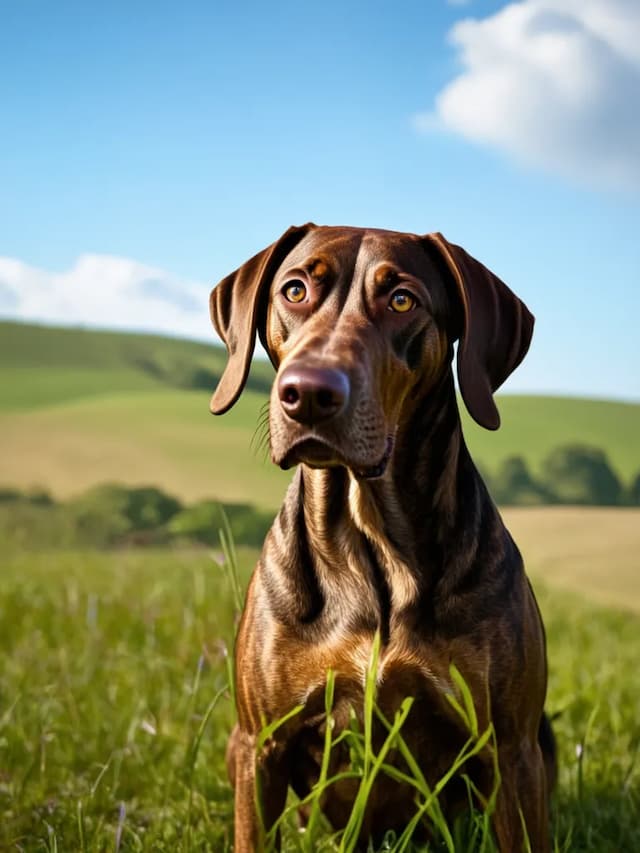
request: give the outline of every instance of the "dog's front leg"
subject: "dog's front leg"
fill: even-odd
[[[261,853],[265,850],[280,850],[280,832],[276,833],[270,844],[269,831],[285,808],[288,784],[288,771],[283,748],[273,742],[258,752],[255,737],[236,726],[231,735],[227,752],[227,764],[230,777],[235,788],[234,853]]]
[[[533,853],[549,853],[550,849],[548,795],[546,773],[541,751],[537,742],[530,746],[522,747],[516,751],[500,751],[500,768],[502,778],[493,819],[494,829],[500,853],[519,853],[529,851]]]

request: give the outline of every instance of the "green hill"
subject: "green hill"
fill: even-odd
[[[30,409],[111,393],[131,392],[171,388],[212,390],[224,367],[226,355],[222,347],[156,335],[136,334],[90,330],[82,328],[60,328],[0,321],[0,410]],[[267,362],[256,362],[248,386],[253,390],[266,393],[270,387],[272,372]]]
[[[289,477],[270,464],[254,435],[274,370],[264,360],[254,363],[247,390],[237,405],[223,418],[211,418],[207,403],[226,359],[220,347],[157,336],[56,328],[0,322],[0,434],[2,438],[0,484],[22,487],[42,486],[63,497],[103,480],[156,484],[188,500],[204,496],[220,497],[230,501],[248,501],[267,507],[277,507]],[[487,433],[465,419],[466,438],[477,461],[490,473],[508,455],[521,454],[535,470],[546,453],[561,444],[583,442],[603,448],[625,483],[640,469],[640,405],[564,398],[501,395],[499,401],[503,425],[497,433]]]

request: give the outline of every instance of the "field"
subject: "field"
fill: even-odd
[[[1,543],[3,558],[0,592],[0,851],[231,851],[232,795],[224,767],[224,746],[234,718],[229,688],[229,652],[233,643],[236,608],[221,555],[204,549],[91,551],[12,551]],[[255,362],[246,394],[226,417],[213,420],[208,413],[208,397],[224,364],[224,353],[216,347],[164,338],[0,323],[0,486],[43,487],[64,498],[105,480],[158,485],[185,500],[212,496],[276,509],[289,477],[266,461],[262,448],[251,445],[273,370],[266,362]],[[550,670],[549,702],[560,749],[560,781],[552,817],[556,852],[623,853],[640,850],[640,668],[640,509],[560,508],[507,509],[503,512],[532,575],[548,630]],[[547,452],[563,443],[584,442],[603,448],[626,484],[640,467],[640,405],[584,400],[503,395],[499,400],[504,427],[490,434],[464,421],[468,442],[478,462],[491,472],[508,455],[521,454],[535,471]],[[340,843],[325,833],[311,840],[290,824],[285,831],[285,851],[338,851]],[[240,549],[240,578],[244,584],[257,554]],[[455,850],[471,852],[471,846],[460,841]]]
[[[0,323],[0,432],[4,446],[0,461],[0,485],[47,488],[60,498],[75,494],[95,483],[114,479],[131,484],[155,484],[187,501],[206,496],[249,502],[276,509],[289,477],[272,466],[253,434],[274,372],[268,362],[255,361],[246,394],[226,416],[214,419],[208,412],[208,399],[226,359],[219,347],[159,337]],[[603,448],[625,484],[640,470],[640,405],[580,399],[503,395],[498,398],[503,425],[496,434],[480,429],[463,413],[466,437],[476,460],[491,473],[509,455],[522,454],[535,472],[546,453],[561,444],[580,442]]]
[[[214,853],[231,849],[232,797],[223,766],[224,743],[233,718],[227,683],[226,651],[232,643],[234,605],[218,555],[202,551],[127,551],[111,553],[69,552],[5,555],[0,600],[0,645],[4,662],[0,672],[0,848],[4,850],[208,850]],[[554,715],[561,757],[560,785],[556,798],[554,828],[557,850],[615,853],[640,849],[640,748],[638,642],[640,623],[640,589],[635,573],[640,545],[640,512],[635,510],[543,510],[513,510],[507,518],[531,567],[548,630],[550,666],[549,710]],[[575,590],[591,597],[625,605],[627,613],[595,606]],[[292,827],[286,833],[286,851],[298,850],[304,838]],[[256,554],[240,552],[241,575],[245,579]],[[613,552],[600,543],[610,536],[619,544]],[[339,849],[319,839],[313,849]]]
[[[559,588],[585,597],[594,602],[640,613],[640,511],[635,509],[585,508],[565,507],[541,508],[508,508],[503,510],[504,520],[523,554],[529,574],[544,581],[552,589]]]

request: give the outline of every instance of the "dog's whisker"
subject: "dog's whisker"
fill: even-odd
[[[254,456],[258,457],[262,450],[263,462],[267,459],[270,446],[270,426],[267,412],[267,417],[259,421],[253,433],[250,444],[250,448]]]

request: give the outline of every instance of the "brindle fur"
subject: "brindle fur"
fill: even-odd
[[[299,464],[250,582],[236,646],[238,723],[230,739],[226,762],[235,788],[235,851],[262,850],[265,833],[283,810],[289,784],[303,797],[318,778],[324,726],[324,691],[328,669],[336,673],[335,707],[336,733],[348,723],[350,707],[361,713],[364,681],[375,633],[382,635],[377,703],[390,718],[406,695],[416,698],[402,732],[428,781],[433,784],[446,772],[469,733],[444,695],[453,689],[449,666],[454,662],[473,693],[480,730],[494,722],[502,781],[492,822],[500,852],[509,853],[523,849],[523,819],[532,851],[549,852],[548,799],[555,773],[553,737],[543,710],[547,678],[545,639],[541,618],[518,551],[469,455],[462,433],[452,373],[453,342],[459,338],[458,371],[462,395],[475,420],[492,429],[500,423],[490,394],[525,356],[534,319],[511,291],[485,268],[439,235],[420,237],[392,232],[309,226],[293,229],[222,282],[212,293],[212,318],[229,351],[229,364],[211,403],[215,414],[227,410],[242,392],[257,330],[280,376],[292,365],[320,365],[346,373],[351,388],[347,411],[315,427],[292,421],[281,407],[276,380],[269,409],[272,460],[284,466]],[[415,810],[412,789],[381,775],[368,803],[360,841],[406,825]],[[358,786],[346,780],[331,787],[321,799],[324,812],[335,829],[345,826]],[[493,758],[487,749],[467,769],[479,791],[488,796],[494,783]],[[404,283],[419,297],[421,306],[408,316],[387,311],[389,292]],[[305,706],[256,754],[257,737],[265,723],[279,719],[299,703]],[[294,277],[307,283],[309,303],[292,307],[282,296],[283,285]],[[465,790],[452,782],[441,799],[445,815],[452,816],[466,800]],[[359,473],[383,459],[389,436],[394,444],[384,475],[369,479]],[[329,444],[320,458],[313,446],[298,443],[311,435]],[[262,826],[255,807],[256,773],[262,795]],[[331,772],[337,771],[349,757],[334,751]]]

